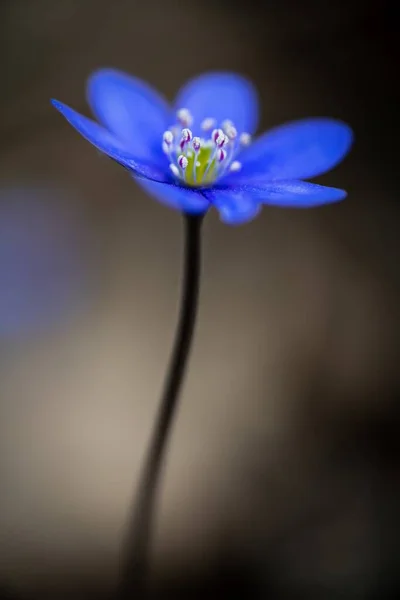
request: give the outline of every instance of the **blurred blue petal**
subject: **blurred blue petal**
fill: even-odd
[[[220,205],[222,197],[226,203],[231,197],[238,205],[239,211],[242,205],[244,211],[247,203],[251,212],[251,201],[255,206],[259,203],[270,205],[292,208],[309,208],[325,204],[336,202],[345,198],[347,194],[344,190],[301,181],[291,180],[289,181],[270,182],[261,185],[255,184],[245,184],[236,186],[222,187],[216,187],[204,192],[207,197],[216,205]]]
[[[254,134],[258,120],[258,97],[253,85],[240,75],[226,72],[207,73],[191,80],[178,93],[175,109],[188,109],[194,122],[189,125],[190,119],[180,118],[181,128],[188,124],[193,134],[202,137],[198,147],[207,148],[210,143],[220,145],[211,154],[196,149],[196,164],[190,141],[190,133],[173,129],[163,142],[163,133],[172,126],[176,119],[164,98],[143,81],[112,69],[103,69],[93,73],[88,82],[88,98],[94,113],[104,127],[56,101],[52,103],[76,129],[97,148],[127,168],[143,189],[163,203],[177,210],[194,214],[205,213],[212,204],[219,210],[222,220],[230,224],[245,223],[257,215],[262,204],[292,207],[311,207],[341,200],[347,195],[343,190],[306,183],[302,180],[325,173],[341,161],[349,150],[353,139],[352,130],[342,122],[327,118],[313,118],[286,124],[266,133],[247,147],[240,149],[234,130],[232,136],[227,128],[223,150],[217,139],[211,140],[211,128],[201,132],[201,124],[204,119],[214,119],[216,128],[222,126],[224,121],[233,121],[238,133]],[[181,143],[181,134],[189,137]],[[198,187],[191,187],[195,180]]]
[[[137,181],[145,191],[167,206],[191,214],[201,214],[207,211],[209,207],[209,203],[199,191],[193,188],[187,188],[181,187],[175,184],[161,183],[138,178]]]
[[[195,134],[199,133],[200,122],[207,118],[213,118],[220,124],[227,119],[232,121],[239,132],[253,133],[257,129],[259,108],[257,92],[251,83],[243,77],[234,73],[214,72],[204,74],[189,81],[179,92],[175,104],[176,108],[188,108],[194,118],[193,129]]]
[[[275,128],[267,132],[257,139],[247,148],[240,153],[239,159],[242,164],[242,168],[240,172],[231,175],[225,180],[234,183],[253,181],[300,179],[305,179],[320,175],[331,169],[341,161],[350,149],[353,137],[351,129],[344,123],[332,119],[314,118],[290,123]]]
[[[84,303],[87,291],[87,274],[88,258],[86,254],[80,223],[72,208],[70,198],[57,191],[14,188],[16,189],[0,189],[0,338],[13,339],[31,335],[53,327],[66,319]]]
[[[167,160],[165,168],[160,167],[155,164],[149,163],[135,157],[120,140],[101,126],[92,120],[80,114],[66,105],[53,99],[52,103],[74,128],[85,138],[99,150],[107,155],[129,170],[133,171],[136,175],[158,181],[167,181],[170,179],[167,167]]]
[[[172,119],[171,108],[160,94],[146,83],[139,79],[113,69],[102,69],[92,74],[88,81],[87,90],[88,100],[94,114],[101,123],[120,140],[135,157],[154,161],[156,156],[165,164],[165,157],[162,152],[162,133],[171,125]]]
[[[261,202],[245,189],[225,189],[211,188],[203,191],[204,194],[212,204],[218,211],[222,221],[230,225],[239,225],[252,220],[259,214],[261,207]]]

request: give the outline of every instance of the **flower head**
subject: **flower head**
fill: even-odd
[[[97,148],[128,169],[141,186],[165,204],[191,214],[204,214],[212,205],[217,208],[223,221],[231,224],[242,223],[255,217],[263,204],[291,207],[311,207],[340,200],[346,196],[346,191],[302,181],[326,172],[341,161],[351,147],[352,131],[347,125],[334,119],[314,118],[292,122],[269,131],[253,141],[258,119],[258,99],[253,86],[241,76],[228,73],[212,73],[199,76],[188,83],[179,93],[173,108],[156,91],[140,80],[112,69],[104,69],[94,73],[88,81],[88,101],[100,125],[54,99],[53,104],[76,129]]]

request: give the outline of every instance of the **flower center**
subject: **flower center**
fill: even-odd
[[[207,118],[201,123],[202,137],[194,136],[190,128],[193,123],[193,118],[189,111],[183,108],[177,111],[177,123],[164,132],[162,146],[164,152],[170,160],[170,168],[175,178],[180,182],[192,187],[202,187],[210,185],[226,173],[240,170],[242,164],[235,159],[239,150],[250,143],[251,139],[249,134],[243,132],[239,137],[236,127],[229,119],[218,125],[214,118]]]

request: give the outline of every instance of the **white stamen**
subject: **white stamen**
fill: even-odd
[[[200,150],[201,146],[201,139],[198,137],[194,137],[192,141],[192,146],[195,152],[197,152]]]
[[[222,130],[223,129],[214,129],[211,135],[212,140],[217,147],[221,148],[230,141]]]
[[[224,134],[223,133],[221,137],[220,135],[216,141],[216,145],[220,148],[227,145],[229,142],[229,138]]]
[[[182,185],[199,186],[212,183],[228,172],[236,172],[241,170],[242,164],[238,160],[234,160],[237,154],[239,143],[244,147],[251,143],[251,136],[246,132],[239,134],[233,122],[229,120],[222,121],[221,127],[214,127],[217,122],[214,118],[205,118],[201,124],[202,130],[210,132],[194,137],[190,126],[193,121],[193,117],[188,109],[182,108],[177,113],[178,123],[163,133],[162,140],[162,149],[169,159],[171,172]]]
[[[241,144],[245,146],[248,146],[251,142],[251,138],[250,134],[246,133],[242,133],[239,139]]]
[[[171,171],[175,177],[179,177],[180,176],[180,172],[178,168],[175,164],[171,163],[169,166]]]
[[[180,124],[184,127],[190,127],[193,122],[193,118],[189,110],[185,108],[184,108],[177,110],[177,118]]]
[[[232,123],[229,123],[224,129],[225,132],[230,141],[236,139],[237,135],[237,130]]]
[[[201,124],[201,129],[204,131],[208,131],[212,129],[215,125],[216,122],[215,119],[211,118],[207,118],[203,120]]]
[[[232,172],[237,172],[241,170],[242,166],[242,164],[238,161],[233,161],[230,166],[230,169],[228,169]]]
[[[182,170],[184,170],[186,169],[188,165],[188,161],[187,159],[184,155],[180,155],[178,158],[178,163]]]
[[[224,161],[227,155],[226,151],[222,148],[218,150],[217,154],[217,158],[219,162],[220,162]]]
[[[217,144],[219,139],[224,137],[225,135],[222,129],[214,129],[211,134],[211,139],[215,142],[213,143]]]
[[[190,129],[186,128],[183,128],[181,133],[182,137],[182,141],[183,140],[186,142],[188,142],[192,140],[193,136],[192,132]]]
[[[170,131],[165,131],[163,135],[163,142],[168,146],[170,146],[172,144],[174,137],[173,133]]]
[[[225,131],[227,127],[229,127],[233,125],[233,122],[231,120],[227,119],[221,123],[221,128]]]
[[[226,129],[233,126],[233,122],[231,120],[227,119],[221,123],[221,127],[226,133]]]

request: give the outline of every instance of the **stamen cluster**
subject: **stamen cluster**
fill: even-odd
[[[182,108],[177,111],[177,123],[164,132],[162,142],[163,150],[170,160],[170,169],[176,179],[187,185],[194,187],[200,187],[210,185],[229,171],[236,172],[241,169],[241,164],[238,160],[234,160],[240,149],[251,142],[251,137],[247,132],[239,135],[235,126],[230,120],[223,121],[218,128],[216,120],[210,117],[203,120],[200,127],[205,137],[194,136],[190,128],[193,124],[193,117],[188,109]]]

